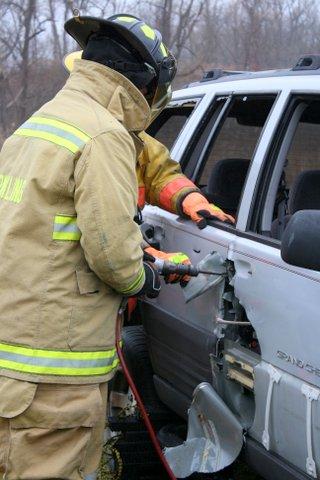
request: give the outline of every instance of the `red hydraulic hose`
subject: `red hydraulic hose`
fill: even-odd
[[[168,475],[171,480],[177,480],[171,469],[163,453],[155,432],[145,407],[131,375],[125,361],[121,346],[121,334],[122,320],[121,309],[117,318],[116,329],[116,348],[119,360],[123,370],[126,379],[134,396],[148,432],[153,445]]]

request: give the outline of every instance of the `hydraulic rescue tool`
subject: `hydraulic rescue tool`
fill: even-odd
[[[201,268],[201,267],[190,264],[176,264],[172,262],[169,262],[165,260],[156,258],[148,253],[144,252],[144,260],[153,263],[156,269],[160,275],[165,276],[172,274],[183,276],[197,277],[199,274],[210,275],[221,275],[221,272],[210,271]]]
[[[174,274],[181,276],[185,276],[196,277],[200,274],[211,275],[220,275],[220,272],[216,272],[204,270],[198,267],[191,264],[173,264],[175,263],[165,261],[161,259],[155,259],[154,264],[159,274],[164,276]]]

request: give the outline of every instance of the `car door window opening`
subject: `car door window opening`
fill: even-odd
[[[239,208],[242,192],[247,176],[251,160],[253,157],[263,129],[275,100],[276,95],[238,95],[231,97],[215,98],[215,109],[213,113],[214,123],[208,123],[198,141],[199,148],[195,147],[189,161],[195,167],[192,177],[210,202],[215,204],[231,215],[236,216]],[[190,168],[185,164],[185,171],[190,177]]]

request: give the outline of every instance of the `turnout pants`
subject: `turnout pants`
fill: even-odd
[[[97,469],[101,456],[106,415],[107,384],[75,385],[34,383],[0,377],[0,479],[13,480],[29,480],[52,479],[79,480],[92,473]]]

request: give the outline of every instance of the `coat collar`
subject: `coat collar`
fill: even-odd
[[[133,132],[140,132],[146,129],[150,122],[150,108],[145,98],[139,90],[125,77],[118,72],[96,62],[81,59],[75,61],[73,70],[64,88],[71,90],[79,91],[89,96],[109,111],[118,121],[122,123],[127,130]]]

